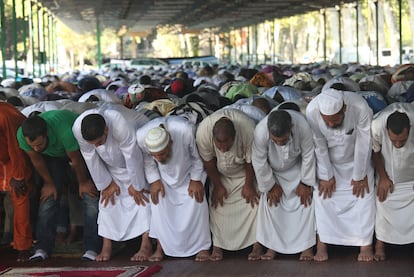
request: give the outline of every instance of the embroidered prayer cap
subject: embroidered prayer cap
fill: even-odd
[[[128,91],[128,93],[133,94],[139,94],[144,92],[145,88],[143,85],[139,84],[136,84],[129,86]]]
[[[154,153],[159,152],[163,150],[168,146],[169,140],[169,134],[163,127],[159,126],[154,128],[150,129],[146,136],[145,141],[146,146],[147,146],[149,151]]]
[[[129,97],[134,104],[138,103],[140,101],[144,98],[144,94],[145,88],[143,85],[139,84],[136,84],[129,86],[128,91]]]
[[[326,89],[321,92],[318,98],[318,103],[320,112],[324,115],[333,115],[338,113],[342,108],[344,103],[344,99],[343,92],[338,90],[332,89]]]

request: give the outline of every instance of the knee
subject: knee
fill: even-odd
[[[40,214],[55,210],[57,211],[58,206],[58,202],[52,197],[48,197],[44,202],[40,203],[39,208],[39,214]]]
[[[84,214],[87,216],[95,216],[98,212],[99,201],[98,197],[94,197],[85,194],[82,201],[83,203]]]

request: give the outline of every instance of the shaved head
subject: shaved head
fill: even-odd
[[[233,123],[229,118],[223,117],[222,116],[215,124],[213,128],[213,137],[214,143],[218,149],[222,152],[226,152],[229,151],[233,144],[236,133],[235,128]]]
[[[222,116],[215,124],[213,128],[213,136],[218,139],[223,140],[220,138],[234,138],[235,134],[235,128],[233,123],[229,118],[223,117]]]

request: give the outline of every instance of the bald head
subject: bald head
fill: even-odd
[[[257,99],[253,100],[252,105],[260,109],[266,114],[268,114],[270,112],[271,108],[269,103],[265,98],[261,97],[259,98],[255,98]]]
[[[235,134],[235,128],[233,123],[229,118],[223,117],[216,122],[213,128],[213,136],[216,138],[230,138],[228,137],[234,138]]]
[[[223,152],[227,152],[231,147],[233,144],[236,133],[235,128],[233,123],[229,118],[223,117],[222,116],[215,124],[213,128],[213,139],[216,146],[219,150]]]

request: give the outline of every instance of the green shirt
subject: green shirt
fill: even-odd
[[[41,153],[48,156],[57,157],[63,157],[67,155],[66,152],[72,152],[80,149],[77,141],[72,132],[72,127],[78,115],[70,111],[66,110],[51,110],[53,111],[42,112],[39,116],[45,120],[47,124],[48,132],[48,143],[46,149]],[[19,128],[17,134],[17,138],[19,143],[19,147],[25,151],[33,151],[26,141],[23,135],[21,126]]]

